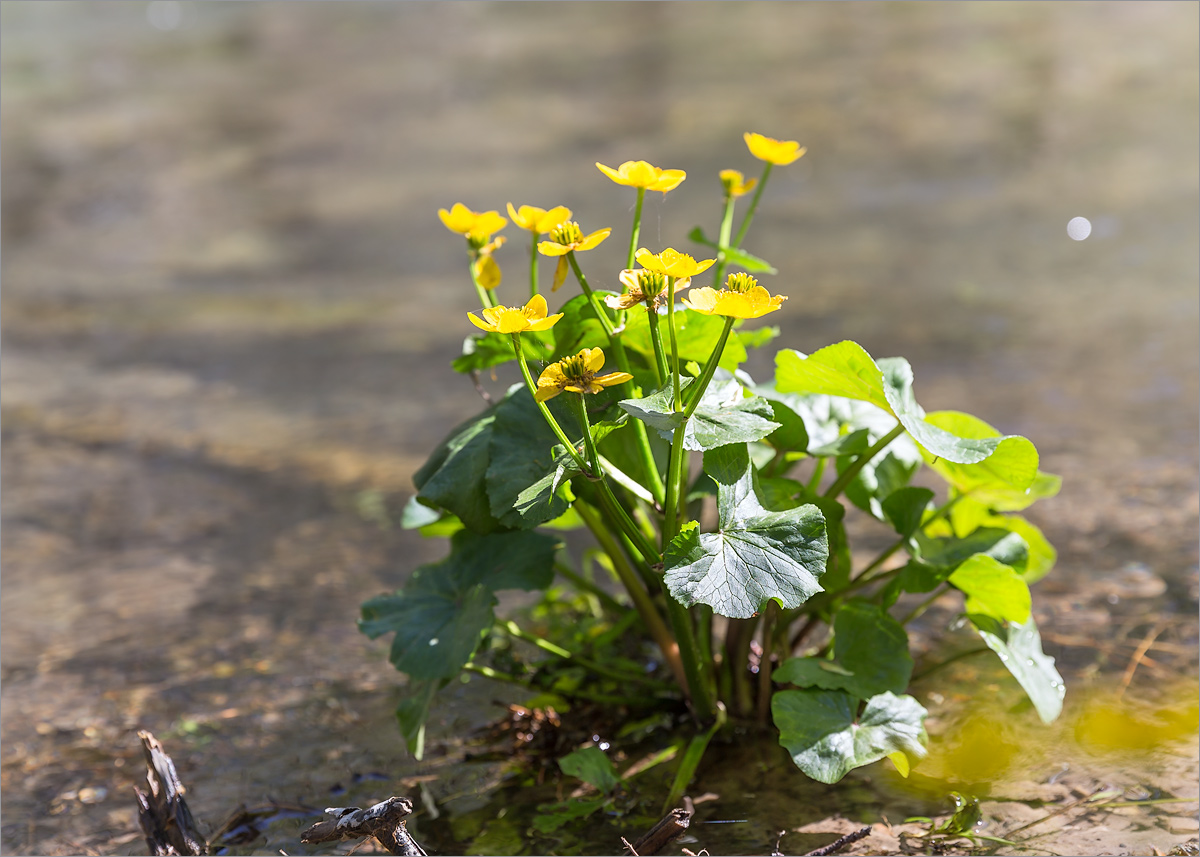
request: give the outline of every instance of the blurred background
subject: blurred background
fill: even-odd
[[[130,785],[142,779],[134,729],[151,728],[175,755],[197,816],[214,824],[237,804],[277,799],[322,805],[387,769],[381,797],[436,780],[436,801],[482,792],[492,771],[412,762],[391,719],[400,678],[386,661],[387,640],[370,642],[354,628],[358,606],[443,550],[397,527],[414,471],[450,427],[482,407],[469,379],[451,372],[476,305],[461,244],[435,214],[455,202],[503,212],[505,203],[570,206],[586,232],[611,225],[615,238],[582,258],[593,287],[616,287],[634,200],[592,166],[641,159],[689,173],[679,190],[648,196],[641,243],[699,252],[685,237],[695,224],[716,233],[722,168],[759,172],[741,140],[744,130],[801,142],[808,155],[775,171],[745,246],[780,269],[767,287],[787,295],[778,345],[809,351],[851,337],[876,356],[908,356],[926,409],[958,408],[1035,442],[1064,491],[1029,511],[1060,551],[1059,569],[1035,588],[1036,615],[1069,681],[1123,668],[1144,634],[1194,653],[1197,588],[1200,187],[1198,5],[1166,3],[202,3],[156,2],[4,2],[2,13],[3,362],[2,833],[5,853],[139,853]],[[487,719],[495,689],[450,688],[434,732],[453,737]],[[525,236],[509,225],[500,300],[522,301]],[[1195,664],[1142,678],[1194,699]],[[1069,640],[1114,640],[1111,659]],[[769,375],[774,346],[748,364],[752,375]],[[1085,241],[1067,236],[1074,217],[1091,222]]]

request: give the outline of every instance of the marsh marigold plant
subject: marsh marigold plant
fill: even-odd
[[[625,258],[616,263],[598,250],[613,229],[584,232],[568,207],[507,206],[509,217],[528,237],[529,294],[511,298],[498,272],[506,217],[459,203],[437,212],[446,228],[466,238],[467,276],[480,305],[451,337],[468,336],[453,366],[486,399],[479,414],[453,429],[414,476],[416,493],[404,511],[404,526],[449,539],[446,557],[414,569],[401,590],[366,601],[360,627],[370,637],[393,634],[389,659],[409,680],[397,718],[414,754],[423,752],[424,726],[440,689],[460,675],[518,686],[532,703],[567,710],[583,702],[619,705],[628,721],[649,724],[641,740],[678,748],[670,805],[703,769],[704,749],[714,736],[740,722],[771,724],[799,770],[828,784],[855,768],[887,760],[904,776],[926,754],[925,708],[908,692],[914,670],[907,632],[933,602],[956,604],[964,626],[1009,669],[1039,719],[1050,723],[1061,711],[1064,683],[1041,645],[1029,588],[1055,565],[1055,551],[1023,511],[1059,490],[1059,478],[1041,471],[1034,443],[961,411],[926,411],[917,403],[911,365],[901,357],[875,358],[856,342],[792,342],[776,352],[772,377],[753,378],[745,369],[750,353],[797,329],[786,311],[806,311],[805,279],[776,269],[746,246],[756,210],[773,174],[806,154],[798,142],[747,132],[743,139],[762,172],[751,179],[732,167],[711,178],[716,230],[691,229],[694,252],[644,245],[639,234],[644,193],[676,189],[687,174],[638,160],[598,168],[611,182],[597,192],[635,193]],[[612,764],[593,746],[562,758],[562,771],[599,778]],[[497,595],[509,589],[546,593],[532,611],[498,619]],[[538,286],[541,255],[557,260],[553,289],[576,283],[553,313]],[[874,523],[879,553],[850,549],[846,522],[852,514]],[[577,808],[580,816],[606,805],[604,799]],[[942,624],[922,627],[924,638],[935,637]],[[780,327],[753,326],[768,314]]]

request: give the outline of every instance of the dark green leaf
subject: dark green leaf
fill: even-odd
[[[950,818],[935,827],[931,832],[952,836],[966,835],[973,834],[982,817],[978,799],[965,796],[958,792],[951,792],[950,795],[955,804],[955,811]]]
[[[1003,624],[988,616],[969,615],[970,619],[987,645],[996,653],[1027,694],[1042,721],[1047,724],[1053,722],[1061,712],[1065,689],[1062,679],[1054,665],[1054,658],[1044,655],[1038,629],[1032,617],[1023,623],[1009,622],[1006,629]]]
[[[888,495],[881,504],[883,514],[899,535],[906,539],[912,536],[921,525],[923,516],[935,493],[930,489],[919,487],[906,487],[895,491]]]
[[[425,725],[432,699],[438,688],[439,680],[409,681],[406,697],[396,709],[395,714],[402,734],[405,739],[407,748],[414,758],[419,761],[423,758],[425,733]]]
[[[542,804],[537,807],[538,813],[534,816],[532,826],[538,833],[551,833],[572,822],[589,816],[610,803],[612,799],[608,797],[569,800],[550,804]],[[492,850],[478,852],[479,853],[498,854],[503,852]],[[517,843],[524,848],[525,842]],[[481,840],[476,838],[476,847]],[[518,849],[510,853],[521,853]]]
[[[780,512],[770,512],[762,505],[754,471],[745,444],[733,444],[706,452],[705,469],[718,485],[719,530],[715,533],[699,533],[694,523],[688,524],[666,549],[664,580],[673,597],[686,606],[698,603],[708,604],[718,614],[736,618],[750,618],[763,609],[769,600],[775,599],[785,608],[797,607],[822,589],[818,581],[829,557],[823,516],[816,506],[808,505]]]
[[[588,746],[572,752],[558,761],[560,767],[564,773],[582,780],[594,786],[603,793],[610,792],[621,783],[621,779],[611,761],[599,747]]]
[[[565,462],[556,460],[553,451],[558,441],[527,388],[518,386],[496,406],[491,436],[486,482],[491,514],[507,527],[530,529],[559,516],[566,511],[568,503],[560,487],[563,481],[578,472],[570,457]],[[562,403],[553,400],[549,406],[565,432],[577,431],[577,424]]]
[[[586,295],[580,294],[570,300],[558,310],[565,315],[550,329],[554,339],[554,351],[549,360],[554,361],[574,355],[584,348],[597,347],[609,348],[609,341],[604,329]]]
[[[372,599],[363,604],[359,628],[372,639],[388,632],[395,632],[389,658],[395,667],[415,679],[435,679],[456,675],[472,656],[483,631],[491,626],[496,600],[488,587],[478,584],[463,591],[450,594],[444,592],[423,590],[419,587]]]
[[[469,528],[478,532],[489,532],[500,528],[500,522],[492,516],[485,486],[485,479],[489,461],[489,449],[496,408],[495,404],[478,416],[457,426],[435,451],[413,477],[421,501],[447,510],[456,515]]]
[[[461,356],[452,361],[452,368],[461,374],[484,370],[503,363],[515,360],[512,338],[510,334],[488,332],[469,336],[464,341]],[[540,362],[548,359],[553,352],[554,335],[552,331],[524,332],[520,338],[521,345],[527,360]]]
[[[851,600],[842,605],[834,617],[834,644],[832,661],[818,658],[791,658],[772,675],[778,681],[792,683],[802,687],[814,686],[826,689],[843,689],[863,700],[886,691],[901,693],[907,688],[912,672],[913,662],[908,650],[907,636],[902,626],[879,606],[865,601]]]
[[[955,568],[975,554],[986,554],[1003,564],[1011,566],[1019,572],[1025,568],[1028,556],[1028,546],[1018,532],[995,527],[985,527],[976,530],[963,538],[932,538],[918,534],[915,539],[919,549],[919,558],[927,564],[949,569]]]
[[[771,700],[774,723],[780,731],[780,743],[791,755],[795,764],[809,777],[828,784],[837,782],[852,769],[870,764],[898,751],[915,758],[924,757],[926,736],[923,724],[927,712],[914,698],[886,693],[871,697],[861,717],[855,718],[858,700],[846,692],[823,690],[786,690],[776,692]]]

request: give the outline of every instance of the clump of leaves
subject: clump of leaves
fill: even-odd
[[[754,275],[775,276],[775,268],[742,247],[772,171],[805,155],[799,143],[746,134],[747,149],[764,164],[757,181],[731,169],[721,172],[721,215],[714,239],[697,226],[691,235],[713,258],[638,246],[645,192],[668,193],[687,175],[635,160],[600,172],[637,193],[625,267],[603,278],[621,292],[592,287],[577,257],[611,237],[611,227],[584,232],[567,208],[507,207],[510,215],[529,235],[528,298],[499,302],[502,215],[457,205],[440,213],[447,228],[464,236],[468,275],[482,306],[453,369],[480,383],[480,372],[514,360],[524,378],[450,433],[414,477],[417,493],[403,514],[403,526],[450,540],[446,558],[417,568],[403,589],[365,602],[359,627],[372,638],[393,633],[390,660],[409,677],[411,693],[397,714],[412,751],[422,752],[425,721],[438,688],[464,671],[526,686],[539,705],[587,700],[665,710],[685,704],[696,726],[679,775],[687,782],[715,729],[742,719],[772,720],[796,765],[810,777],[831,784],[853,769],[888,758],[904,776],[926,751],[925,709],[907,692],[913,668],[905,627],[944,593],[959,593],[965,619],[1011,672],[1046,723],[1058,717],[1065,690],[1032,617],[1030,586],[1055,564],[1055,550],[1021,511],[1058,491],[1059,478],[1042,472],[1034,443],[959,411],[926,412],[916,401],[912,366],[901,357],[875,358],[854,341],[837,342],[809,353],[786,347],[776,353],[774,378],[758,382],[741,369],[749,353],[778,337],[777,328],[745,326],[804,296],[773,294]],[[853,506],[891,534],[888,546],[866,563],[854,563],[844,523]],[[496,619],[497,594],[508,590],[543,591],[554,595],[520,622]],[[581,290],[551,313],[538,276],[540,255],[556,259],[551,294],[572,275]],[[591,752],[563,757],[561,769],[589,781],[602,779],[600,758]],[[587,530],[592,540],[579,562],[563,541],[569,530]],[[520,645],[557,665],[551,670],[511,655]],[[922,467],[942,478],[941,492],[913,483]],[[753,192],[735,232],[736,203]]]

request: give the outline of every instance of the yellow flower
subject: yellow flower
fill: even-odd
[[[627,269],[620,273],[619,278],[628,290],[620,295],[610,295],[605,298],[605,303],[610,307],[616,309],[627,309],[645,302],[651,309],[656,309],[666,301],[666,276],[659,272],[646,269]],[[677,293],[690,286],[690,278],[683,278],[676,281],[675,287]]]
[[[617,184],[666,193],[675,188],[687,177],[685,171],[672,169],[665,170],[657,168],[644,160],[623,162],[616,170],[597,162],[596,166],[607,176]]]
[[[604,365],[605,358],[601,348],[584,348],[578,354],[547,366],[538,379],[535,397],[537,401],[545,401],[556,396],[565,391],[593,394],[602,392],[603,388],[631,380],[633,376],[625,372],[615,372],[602,376],[595,375]]]
[[[781,295],[771,296],[766,289],[758,285],[756,279],[744,272],[729,275],[725,288],[719,291],[706,287],[693,290],[682,301],[688,308],[706,315],[716,315],[744,319],[757,318],[779,309],[786,297]]]
[[[662,274],[669,277],[680,278],[690,278],[706,270],[715,263],[715,259],[706,260],[698,262],[690,255],[668,248],[657,254],[651,254],[649,250],[642,248],[635,253],[636,261],[645,268]]]
[[[807,148],[801,148],[797,141],[781,141],[755,133],[746,132],[744,138],[751,154],[761,160],[777,165],[787,165],[797,160],[805,154]]]
[[[552,257],[562,256],[571,251],[584,251],[592,249],[604,241],[611,233],[611,228],[603,228],[584,237],[578,223],[571,221],[566,221],[560,223],[549,230],[551,240],[538,243],[538,249],[541,254]]]
[[[507,224],[507,220],[496,211],[474,212],[462,203],[455,203],[450,211],[439,209],[439,216],[446,227],[452,231],[465,235],[469,238],[481,238],[486,239],[501,229]]]
[[[508,203],[507,208],[510,217],[514,223],[521,228],[540,234],[547,233],[559,224],[570,219],[572,213],[570,209],[560,206],[547,210],[534,206],[523,205],[518,209],[514,209],[512,203]]]
[[[753,178],[745,180],[741,171],[730,169],[720,171],[719,177],[728,197],[739,197],[748,193],[757,185],[757,179]]]
[[[524,307],[512,307],[496,306],[482,310],[483,320],[468,312],[468,319],[476,326],[483,330],[505,334],[518,333],[524,331],[540,331],[550,329],[564,315],[560,313],[547,317],[548,308],[545,298],[540,295],[534,295]]]

